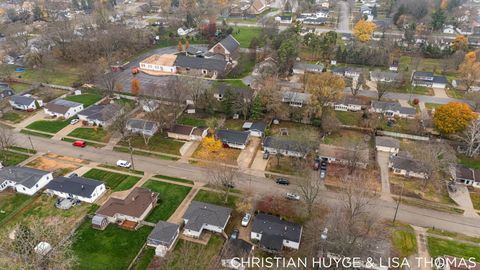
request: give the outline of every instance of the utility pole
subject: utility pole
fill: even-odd
[[[402,187],[399,199],[398,199],[396,207],[394,216],[393,220],[393,224],[395,224],[396,219],[399,208],[402,198],[404,187],[404,185],[402,185]]]
[[[32,150],[35,151],[33,143],[31,139],[31,137],[32,136],[28,135],[28,138],[31,145]]]

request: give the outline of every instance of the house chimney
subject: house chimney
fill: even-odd
[[[285,226],[285,231],[287,231],[287,226]]]
[[[81,188],[83,191],[85,187],[84,186],[83,184],[81,187]]]

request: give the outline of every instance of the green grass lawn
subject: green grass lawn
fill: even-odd
[[[449,240],[445,240],[433,237],[428,237],[428,248],[429,252],[432,257],[436,257],[446,255],[463,258],[467,259],[471,257],[475,258],[478,261],[480,258],[480,247],[469,244],[461,243],[454,241]]]
[[[133,187],[141,178],[136,176],[132,176],[124,174],[107,171],[102,170],[94,168],[84,174],[83,177],[104,181],[106,185],[114,191],[120,191],[127,190]]]
[[[415,233],[411,230],[405,230],[401,229],[403,230],[397,230],[393,231],[392,236],[392,242],[393,246],[397,252],[398,252],[401,257],[407,257],[411,255],[416,254],[417,250],[417,245]]]
[[[339,111],[335,111],[336,116],[340,122],[344,125],[354,126],[358,126],[360,123],[362,117],[362,113],[360,112],[349,112]]]
[[[463,240],[480,244],[480,238],[478,237],[474,237],[462,234],[443,230],[430,228],[426,231],[430,234],[434,234],[449,237],[461,240]]]
[[[458,154],[457,157],[459,159],[459,163],[460,163],[466,167],[476,169],[480,169],[480,158],[472,158],[462,155]]]
[[[422,86],[412,86],[407,82],[401,87],[396,88],[394,87],[391,88],[390,91],[393,92],[403,93],[417,95],[428,95],[432,96],[433,94],[433,90],[430,88]]]
[[[156,154],[154,153],[137,150],[134,150],[133,153],[134,155],[138,155],[143,156],[152,157],[164,160],[171,160],[175,161],[179,160],[179,158],[165,155],[161,154]],[[119,146],[115,146],[113,149],[113,151],[126,153],[130,153],[129,149],[127,147]]]
[[[102,99],[102,96],[97,94],[93,94],[87,93],[88,94],[84,94],[71,96],[69,96],[64,99],[71,101],[81,103],[84,105],[84,109],[85,108],[89,106],[92,105],[98,101]]]
[[[232,34],[237,41],[239,42],[241,47],[244,48],[248,48],[250,45],[252,39],[259,36],[261,32],[261,28],[249,27],[234,27],[233,30]]]
[[[67,136],[84,139],[87,140],[96,141],[106,143],[108,143],[109,139],[110,139],[111,135],[108,131],[102,128],[87,128],[79,127],[81,128],[77,128],[67,135]]]
[[[9,83],[10,87],[16,92],[14,93],[20,93],[25,91],[32,87],[32,85],[24,83],[20,83],[12,82],[14,83]]]
[[[403,133],[414,134],[418,132],[419,130],[419,123],[417,119],[403,119],[403,118],[395,120],[395,124],[391,127],[390,128],[387,124],[387,120],[383,118],[382,119],[380,123],[377,127],[387,131],[398,132]]]
[[[14,111],[9,111],[11,112],[7,112],[2,115],[1,119],[7,121],[14,123],[18,123],[22,121],[27,115],[22,113],[18,113]]]
[[[30,156],[26,154],[23,154],[10,151],[6,150],[0,150],[0,154],[1,164],[4,166],[11,166],[16,165],[29,158]]]
[[[74,269],[104,270],[127,269],[129,265],[142,247],[153,227],[144,226],[136,231],[130,231],[122,229],[112,223],[103,231],[97,230],[92,228],[90,219],[87,219],[79,228],[74,236],[73,251],[78,258],[79,265]]]
[[[324,143],[326,144],[340,146],[349,146],[350,144],[363,143],[365,142],[365,134],[361,132],[358,131],[342,129],[336,133],[334,133],[326,137],[325,136]]]
[[[429,102],[425,103],[425,107],[430,110],[435,109],[440,106],[444,104],[432,103],[427,103]]]
[[[231,194],[229,195],[227,203],[225,203],[223,195],[223,193],[210,191],[202,190],[200,190],[195,197],[194,200],[197,201],[208,203],[225,206],[234,209],[236,204],[237,198]]]
[[[173,250],[170,258],[165,269],[172,270],[185,270],[185,265],[184,261],[190,258],[196,258],[196,269],[209,269],[210,267],[212,258],[215,258],[220,252],[224,242],[224,239],[219,235],[215,234],[211,236],[207,245],[204,245],[196,243],[188,242],[182,239],[179,240],[177,244]],[[186,256],[183,253],[188,251],[192,253]],[[202,257],[198,257],[198,254],[201,252]],[[185,248],[185,245],[191,245],[187,248]]]
[[[206,126],[206,120],[204,119],[195,118],[187,116],[182,116],[176,120],[177,124],[195,126]]]
[[[155,175],[154,178],[164,179],[167,180],[174,181],[187,184],[193,185],[194,183],[194,181],[181,178],[174,177],[162,175]]]
[[[135,263],[132,267],[133,270],[146,270],[151,262],[155,255],[155,248],[145,247],[141,254]]]
[[[219,80],[215,81],[214,86],[217,84],[221,83],[228,84],[234,87],[243,88],[247,88],[248,86],[240,79],[228,79],[224,80]]]
[[[164,134],[157,133],[152,138],[151,136],[150,140],[147,146],[145,143],[143,136],[138,135],[131,137],[131,142],[133,147],[135,148],[152,151],[156,152],[160,152],[175,155],[180,155],[179,149],[183,146],[184,142],[174,140],[169,138]],[[125,141],[120,141],[118,145],[124,146],[128,146],[128,143]]]
[[[161,220],[167,220],[174,212],[190,191],[191,187],[182,186],[153,180],[149,180],[142,186],[159,193],[159,203],[150,214],[147,218],[147,221],[155,223]]]
[[[12,146],[8,147],[9,149],[14,150],[20,152],[31,154],[33,154],[37,153],[37,151],[32,149],[20,147],[18,146]]]
[[[46,134],[38,132],[28,130],[24,129],[23,129],[19,132],[23,134],[36,136],[46,138],[51,138],[54,136],[52,135]]]
[[[54,134],[60,131],[60,130],[64,128],[70,123],[70,119],[65,119],[67,120],[53,120],[55,121],[42,120],[36,121],[32,123],[25,127],[28,129],[40,131]]]
[[[10,217],[27,204],[34,197],[25,195],[19,193],[9,192],[0,192],[0,225],[7,221]]]
[[[70,86],[74,83],[78,81],[80,72],[76,67],[68,65],[60,64],[55,64],[54,66],[50,66],[35,68],[26,68],[25,72],[17,73],[19,72],[13,72],[12,77],[18,78],[26,80],[31,82],[35,82],[53,84],[66,86]]]
[[[243,129],[242,127],[245,121],[242,119],[227,119],[226,121],[225,119],[224,128],[226,129],[239,131],[243,131]]]
[[[451,87],[447,87],[446,90],[447,95],[452,98],[461,99],[463,99],[466,93],[466,91],[459,90],[450,88]]]
[[[480,193],[472,192],[470,192],[470,196],[473,206],[476,210],[480,210]]]
[[[227,77],[230,78],[242,78],[248,76],[253,70],[255,66],[256,62],[256,60],[254,56],[246,54],[242,54],[238,60],[238,66],[234,68],[235,69],[231,71]]]
[[[110,169],[119,171],[128,172],[141,175],[144,175],[144,172],[139,170],[133,170],[129,168],[119,167],[114,165],[104,164],[100,164],[99,167],[107,168]]]

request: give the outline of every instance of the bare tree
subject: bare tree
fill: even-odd
[[[213,164],[209,169],[208,173],[212,184],[222,191],[225,203],[227,204],[230,193],[235,186],[235,184],[238,178],[238,172],[236,169],[225,164]]]
[[[465,154],[470,157],[477,156],[480,152],[480,120],[477,119],[472,121],[463,133],[463,136],[461,136],[461,140],[465,143],[466,147],[466,152]]]
[[[46,224],[38,220],[34,220],[29,224],[19,224],[15,229],[14,239],[12,240],[5,234],[1,235],[0,248],[0,253],[8,258],[7,269],[51,269],[55,270],[70,269],[76,265],[77,260],[72,250],[72,238],[66,238],[62,231],[62,224]],[[49,243],[51,250],[43,249],[34,249],[42,242]]]
[[[307,207],[308,216],[311,216],[313,211],[313,207],[315,203],[318,203],[317,199],[322,185],[321,182],[318,171],[314,171],[307,167],[304,171],[306,173],[297,182],[299,191]]]
[[[123,113],[117,117],[115,119],[109,127],[109,130],[113,133],[117,133],[121,135],[121,139],[127,142],[129,151],[132,168],[134,170],[135,168],[133,155],[134,151],[132,144],[132,135],[128,129],[127,128],[127,124],[129,117],[127,112]]]
[[[190,79],[185,81],[186,85],[186,89],[189,91],[189,98],[193,101],[195,108],[198,108],[198,106],[201,100],[201,97],[206,93],[210,86],[209,85],[207,81],[201,78],[192,78]]]
[[[324,132],[328,134],[334,133],[338,131],[340,127],[341,123],[336,116],[335,112],[331,110],[324,110],[324,115],[321,122],[321,127],[323,131]]]
[[[0,152],[1,158],[3,163],[7,162],[9,157],[6,151],[5,151],[15,143],[15,139],[12,131],[2,126],[0,126],[0,148],[2,151]]]
[[[376,85],[378,97],[378,101],[380,101],[385,94],[393,88],[397,87],[396,83],[390,82],[383,82],[379,81]]]

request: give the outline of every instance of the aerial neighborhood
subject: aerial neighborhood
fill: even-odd
[[[180,1],[0,0],[0,269],[176,270],[251,269],[445,269],[470,270],[479,268],[480,258],[480,0],[358,0],[284,0]],[[328,261],[343,262],[355,259],[359,265],[322,265]]]

